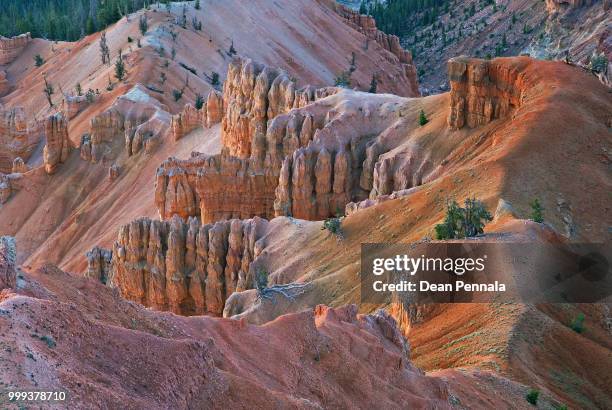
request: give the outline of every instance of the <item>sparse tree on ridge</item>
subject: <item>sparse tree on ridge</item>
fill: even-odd
[[[110,50],[107,43],[106,36],[106,32],[102,32],[100,40],[100,52],[101,56],[102,64],[110,64]]]
[[[51,108],[53,107],[52,96],[55,93],[54,88],[52,84],[48,82],[46,75],[44,76],[43,77],[45,86],[43,90],[44,95],[45,94],[50,107]]]
[[[125,63],[123,62],[122,51],[120,48],[119,53],[119,54],[115,63],[115,77],[116,77],[118,81],[122,81],[125,77],[126,72],[125,67]]]

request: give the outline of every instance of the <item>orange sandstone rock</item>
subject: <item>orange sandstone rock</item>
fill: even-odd
[[[60,164],[67,160],[70,150],[70,142],[68,136],[68,121],[61,112],[48,117],[45,123],[46,144],[44,148],[43,155],[45,170],[48,174],[52,174],[56,172],[59,165]]]

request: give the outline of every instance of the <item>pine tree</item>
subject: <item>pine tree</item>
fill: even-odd
[[[531,218],[534,222],[541,223],[545,222],[544,221],[543,214],[544,209],[537,198],[532,201],[530,205],[532,209]]]
[[[367,11],[366,5],[364,0],[362,0],[360,5],[359,12],[360,14],[364,15],[368,14]]]
[[[80,83],[77,83],[75,87],[75,90],[78,96],[82,96],[82,88]]]
[[[195,6],[193,7],[197,10],[200,10],[201,9],[200,0],[196,0],[195,2]]]
[[[377,79],[376,74],[373,74],[372,77],[369,90],[369,93],[373,93],[373,94],[377,93]]]
[[[426,116],[425,112],[422,109],[419,114],[419,119],[418,121],[420,126],[423,126],[429,122],[429,121]]]
[[[125,77],[126,72],[125,68],[125,64],[124,64],[122,55],[122,51],[120,48],[119,53],[119,54],[115,63],[115,77],[116,77],[118,81],[122,81]]]

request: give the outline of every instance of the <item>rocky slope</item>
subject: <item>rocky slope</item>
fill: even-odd
[[[448,59],[462,55],[481,58],[527,54],[539,59],[565,59],[567,53],[573,61],[588,65],[591,57],[602,53],[607,56],[608,62],[612,62],[612,22],[611,16],[612,4],[609,0],[595,1],[536,0],[502,1],[452,0],[437,9],[433,21],[424,19],[433,13],[431,6],[420,12],[416,12],[404,22],[406,29],[401,33],[402,45],[413,52],[416,65],[419,70],[419,80],[422,91],[426,94],[448,91],[449,84],[444,74],[444,67]],[[612,77],[612,66],[606,72]]]
[[[40,389],[66,391],[67,401],[53,404],[55,408],[95,408],[125,406],[136,409],[179,408],[214,408],[241,407],[248,402],[250,407],[349,408],[393,407],[399,403],[405,406],[451,408],[459,403],[467,407],[513,406],[527,390],[525,386],[489,373],[448,371],[432,376],[426,375],[412,365],[406,357],[410,347],[397,328],[394,319],[382,311],[372,315],[358,315],[355,305],[334,309],[323,306],[297,314],[286,315],[264,326],[255,326],[239,321],[202,317],[186,318],[169,314],[159,314],[127,302],[100,284],[90,280],[71,276],[50,265],[39,271],[24,275],[18,285],[0,294],[0,321],[6,330],[0,337],[4,352],[0,362],[5,386],[9,389]],[[0,257],[0,273],[5,268],[4,253]],[[0,403],[10,406],[2,395]],[[551,403],[546,395],[542,402]],[[501,394],[491,395],[493,389]]]

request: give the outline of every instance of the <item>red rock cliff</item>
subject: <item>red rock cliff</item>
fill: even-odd
[[[88,254],[88,276],[96,277],[119,289],[122,296],[128,299],[159,310],[169,310],[179,314],[189,315],[209,313],[221,316],[225,300],[235,291],[252,288],[254,283],[250,265],[258,253],[257,240],[264,234],[268,221],[257,218],[246,220],[232,220],[203,225],[195,218],[190,218],[187,223],[177,216],[168,221],[161,221],[142,218],[121,227],[112,251],[112,261],[109,266],[110,252],[97,248]]]
[[[492,61],[462,57],[458,57],[449,60],[448,71],[451,89],[451,102],[448,123],[451,128],[459,129],[465,126],[472,128],[486,124],[496,119],[506,117],[520,105],[523,91],[520,58],[518,64],[505,64],[502,59],[490,60]]]

